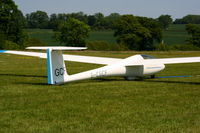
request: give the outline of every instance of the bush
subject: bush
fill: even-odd
[[[91,50],[109,50],[109,44],[105,41],[93,41],[95,42],[90,42],[86,44],[87,48]]]
[[[187,51],[199,51],[200,49],[200,48],[191,44],[183,44],[181,45],[175,45],[170,49],[174,50]]]
[[[106,51],[117,51],[124,50],[128,50],[128,49],[125,45],[119,44],[111,44],[105,41],[95,41],[91,42],[88,42],[86,45],[89,50],[93,50]]]
[[[67,21],[60,23],[58,27],[58,31],[56,32],[55,33],[55,37],[57,41],[58,39],[60,43],[64,43],[67,46],[76,46],[80,47],[85,46],[86,42],[86,40],[89,36],[90,27],[86,24],[85,23],[80,21],[76,19],[70,18],[71,19],[67,19]]]
[[[167,44],[163,43],[161,43],[155,46],[155,48],[156,51],[169,51],[170,49],[170,48]]]
[[[0,49],[4,49],[5,39],[5,37],[3,33],[2,32],[1,30],[0,32]]]
[[[27,46],[27,42],[29,37],[27,33],[23,32],[21,35],[21,38],[16,42],[15,42],[11,40],[7,40],[10,38],[7,38],[5,34],[1,31],[0,32],[0,49],[8,49],[12,50],[17,49],[23,49]]]
[[[11,41],[5,40],[3,46],[2,44],[2,49],[13,50],[20,49],[20,46],[17,44]]]

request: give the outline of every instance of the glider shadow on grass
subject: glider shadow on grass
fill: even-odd
[[[18,77],[29,78],[33,78],[33,80],[36,78],[47,78],[47,76],[39,75],[34,75],[20,74],[0,74],[0,76],[5,76]],[[22,84],[37,85],[49,85],[46,83],[42,83],[41,81],[37,81],[41,83],[36,83],[28,81],[26,83],[22,78],[19,82],[15,81],[13,81],[17,84]]]
[[[200,85],[200,82],[195,82],[179,81],[165,80],[163,79],[180,78],[184,78],[197,77],[195,76],[186,75],[182,76],[165,76],[155,77],[155,81],[154,79],[147,78],[143,78],[131,81],[128,82],[147,82],[162,83],[167,83],[182,84],[187,84]],[[123,78],[117,78],[117,80],[114,76],[113,78],[101,78],[93,79],[94,82],[111,82],[115,81],[113,82],[117,81],[115,82],[120,81],[127,81]]]
[[[191,82],[187,81],[189,82],[181,81],[164,80],[162,79],[179,78],[185,78],[194,77],[192,76],[167,76],[163,77],[155,77],[156,80],[148,80],[148,78],[144,80],[129,81],[132,82],[147,82],[162,83],[166,83],[187,84],[200,85],[200,82]],[[94,79],[91,81],[98,82],[112,82],[125,81],[124,78],[118,78],[114,77],[112,78],[100,78]],[[17,74],[0,74],[0,76],[9,76],[24,77],[40,78],[47,78],[47,76],[39,75],[33,75]],[[23,84],[38,85],[49,85],[46,83],[41,83],[43,82],[37,83],[35,83],[31,82],[33,83],[28,82],[30,83],[24,82],[18,82],[18,84]],[[80,82],[82,82],[81,80]],[[71,84],[73,84],[72,82]]]
[[[198,76],[185,75],[183,76],[166,76],[156,77],[154,78],[158,80],[145,80],[145,82],[152,82],[157,83],[155,82],[162,83],[172,83],[185,84],[200,85],[200,82],[193,82],[187,81],[189,82],[185,81],[176,81],[168,80],[164,80],[162,79],[167,79],[174,78],[172,79],[177,78],[185,78],[196,77]]]
[[[47,78],[47,76],[37,75],[32,75],[18,74],[0,74],[0,76],[10,76],[23,77],[36,77]]]
[[[146,80],[143,82],[152,82],[157,83],[155,82],[160,83],[168,83],[181,84],[185,84],[196,85],[200,85],[200,82],[191,82],[177,81],[172,81],[158,80]]]

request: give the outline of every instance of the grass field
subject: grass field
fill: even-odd
[[[164,31],[163,34],[163,39],[165,43],[169,45],[180,44],[185,44],[185,40],[187,40],[189,36],[185,30],[185,25],[171,25],[168,30]],[[36,38],[44,42],[49,45],[60,45],[59,42],[54,41],[52,38],[53,34],[54,34],[52,30],[36,29],[29,29],[28,32],[31,37]],[[90,34],[89,40],[92,41],[97,41],[101,40],[106,41],[110,43],[116,43],[116,39],[113,35],[114,32],[112,31],[92,31]]]
[[[92,80],[88,80],[71,83],[59,86],[53,86],[47,85],[46,68],[46,61],[43,59],[12,55],[0,54],[0,133],[7,133],[76,133],[145,133],[143,132],[158,133],[196,133],[200,132],[200,70],[200,63],[188,64],[167,65],[165,70],[156,76],[163,76],[192,75],[192,77],[184,78],[147,79],[143,81],[127,81],[119,77],[114,77]],[[135,52],[98,52],[87,51],[83,52],[66,52],[72,54],[102,56],[124,58],[137,53]],[[200,56],[200,52],[141,52],[159,57],[173,57]],[[86,64],[82,63],[66,62],[67,68],[70,74],[99,67],[99,65]]]

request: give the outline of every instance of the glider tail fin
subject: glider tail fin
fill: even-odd
[[[62,51],[60,50],[47,49],[46,51],[47,53],[47,63],[48,79],[48,84],[63,84],[65,79],[68,75],[66,70],[65,63],[63,59]]]
[[[56,46],[53,46],[49,47],[27,47],[26,49],[42,50],[46,50],[47,56],[47,64],[48,80],[48,84],[63,84],[68,77],[69,75],[67,73],[66,69],[65,64],[62,53],[62,50],[84,50],[88,48],[86,47],[68,47]]]

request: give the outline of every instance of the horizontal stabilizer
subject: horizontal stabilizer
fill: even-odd
[[[57,46],[53,46],[49,47],[27,47],[26,49],[40,50],[45,50],[49,49],[56,50],[84,50],[88,48],[86,47],[71,47]]]

